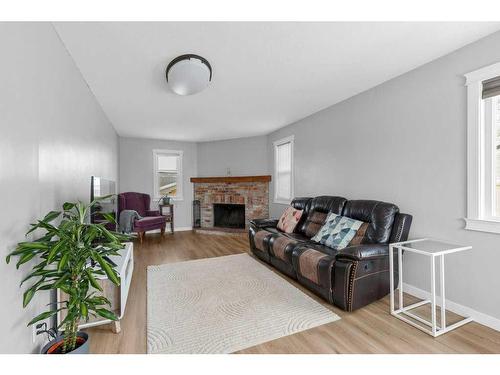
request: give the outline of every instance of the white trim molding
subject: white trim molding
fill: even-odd
[[[193,230],[192,226],[186,226],[176,227],[174,224],[174,232],[189,231]],[[161,233],[161,230],[159,229],[155,229],[146,232],[146,236],[149,233]],[[172,234],[168,229],[166,230],[165,231],[165,235]]]
[[[493,233],[500,233],[500,221],[495,220],[479,219],[473,219],[465,218],[465,229]]]
[[[290,135],[290,136],[277,140],[273,142],[274,168],[273,172],[274,188],[274,196],[273,203],[280,204],[289,205],[294,197],[294,135]],[[290,160],[291,164],[290,177],[290,197],[278,197],[278,182],[279,180],[277,174],[278,167],[277,165],[278,161],[277,154],[278,147],[288,143],[290,144]]]
[[[500,219],[493,216],[494,175],[492,138],[493,132],[490,125],[488,128],[488,121],[484,121],[484,100],[482,100],[483,81],[500,75],[500,62],[465,74],[467,91],[467,216],[465,220],[465,229],[495,233],[500,233]]]
[[[500,331],[500,319],[491,316],[480,312],[475,310],[471,308],[454,302],[447,299],[445,300],[446,306],[446,310],[450,311],[462,316],[468,316],[472,318],[474,322],[479,323],[495,330]],[[424,299],[425,300],[430,298],[431,294],[430,292],[421,289],[409,284],[404,283],[403,288],[406,292],[420,299]],[[441,304],[440,296],[436,296],[437,302]]]

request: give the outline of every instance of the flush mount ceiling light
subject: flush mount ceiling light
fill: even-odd
[[[212,78],[212,69],[208,61],[203,57],[193,54],[187,54],[176,57],[169,63],[166,69],[166,79],[172,91],[179,95],[190,95],[198,93],[207,87]]]

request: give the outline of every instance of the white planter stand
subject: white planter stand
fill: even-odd
[[[471,246],[461,246],[440,241],[425,238],[420,239],[390,244],[389,249],[390,275],[390,311],[392,315],[416,328],[421,330],[435,337],[439,336],[472,321],[472,318],[466,318],[447,327],[446,321],[445,304],[445,275],[444,258],[446,254],[454,253],[471,249]],[[403,298],[403,278],[402,255],[403,250],[429,257],[430,261],[431,279],[431,299],[418,302],[404,307]],[[440,324],[438,324],[436,316],[436,258],[439,258],[440,272]],[[394,251],[397,250],[398,256],[398,288],[399,298],[398,309],[395,309],[395,304],[394,297],[395,293],[394,286]],[[429,321],[411,312],[411,310],[427,304],[431,304],[431,320]]]

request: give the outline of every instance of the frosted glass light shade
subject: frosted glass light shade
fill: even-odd
[[[183,55],[173,60],[167,68],[166,75],[168,84],[172,91],[179,95],[191,95],[199,92],[206,88],[211,80],[211,67],[205,59],[195,55]]]

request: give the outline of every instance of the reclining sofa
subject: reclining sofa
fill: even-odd
[[[249,232],[249,240],[252,253],[257,257],[280,271],[331,303],[346,311],[353,311],[387,295],[390,291],[389,272],[389,244],[407,240],[412,219],[411,215],[400,213],[396,205],[379,201],[367,200],[348,200],[342,197],[330,196],[321,196],[313,198],[294,198],[290,206],[304,211],[293,233],[284,233],[277,228],[278,219],[259,219],[250,221]],[[323,225],[329,212],[355,219],[367,223],[360,228],[348,247],[337,250],[310,240]],[[397,257],[394,257],[395,273],[397,274]],[[396,286],[398,279],[396,274],[395,281]]]

